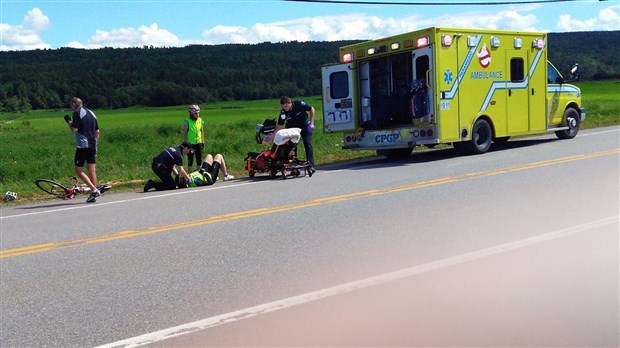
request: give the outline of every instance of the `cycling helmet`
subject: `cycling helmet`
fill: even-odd
[[[200,107],[198,105],[192,104],[193,105],[189,105],[188,109],[189,113],[193,114],[194,113],[199,113],[200,111]]]
[[[17,193],[9,191],[5,192],[4,201],[11,201],[16,199],[17,197]]]

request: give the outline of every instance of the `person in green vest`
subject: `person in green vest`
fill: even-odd
[[[222,171],[224,181],[233,180],[234,176],[227,172],[225,161],[221,154],[217,154],[214,156],[207,154],[199,170],[194,171],[189,174],[189,180],[187,183],[187,187],[193,187],[213,185],[217,181],[220,170]]]
[[[188,107],[189,116],[184,120],[183,131],[184,140],[192,145],[193,152],[188,153],[188,172],[192,172],[192,168],[194,163],[194,155],[196,159],[196,168],[200,168],[202,164],[202,154],[204,147],[204,122],[200,115],[200,106],[193,104]]]

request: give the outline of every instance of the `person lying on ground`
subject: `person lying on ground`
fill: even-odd
[[[217,180],[221,169],[224,181],[233,180],[234,176],[228,173],[224,158],[221,154],[217,154],[214,156],[207,154],[199,170],[189,173],[190,180],[186,183],[188,187],[195,187],[213,185]]]

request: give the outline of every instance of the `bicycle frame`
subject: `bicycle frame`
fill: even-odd
[[[69,199],[73,199],[77,193],[86,193],[91,191],[90,187],[87,185],[79,182],[78,178],[75,176],[70,176],[71,184],[66,186],[52,180],[46,179],[39,179],[35,180],[35,184],[43,191],[49,194],[56,196],[65,200]],[[97,187],[102,193],[110,189],[111,185],[106,184],[102,184]]]

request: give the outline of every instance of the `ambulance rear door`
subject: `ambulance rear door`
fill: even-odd
[[[351,63],[331,65],[322,67],[323,102],[323,111],[324,115],[323,119],[325,132],[348,131],[354,131],[356,128],[356,122],[355,118],[356,112],[356,107],[355,92],[353,83],[354,79],[354,71],[351,67]]]

